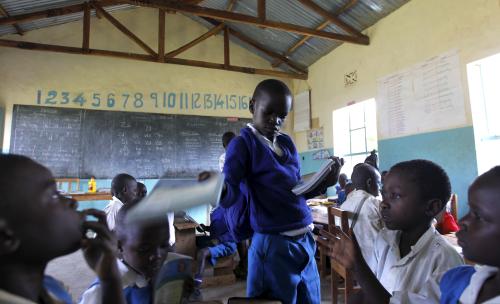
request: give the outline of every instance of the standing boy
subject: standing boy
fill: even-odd
[[[292,95],[289,89],[283,82],[273,79],[267,79],[258,84],[249,105],[249,109],[253,116],[253,122],[241,130],[241,135],[232,140],[227,150],[224,169],[225,179],[225,191],[220,203],[223,207],[227,208],[240,201],[242,194],[240,185],[244,183],[247,189],[250,223],[254,233],[248,256],[248,268],[247,291],[248,296],[274,298],[286,303],[320,303],[320,283],[314,255],[316,247],[312,234],[312,217],[303,196],[295,196],[291,190],[300,180],[298,154],[290,137],[279,132],[292,106]],[[336,183],[341,165],[339,159],[335,158],[335,165],[327,179],[309,195],[313,195]]]

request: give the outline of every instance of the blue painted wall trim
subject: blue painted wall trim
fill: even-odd
[[[459,217],[463,216],[468,211],[467,200],[467,191],[468,187],[477,176],[477,168],[474,135],[472,126],[442,131],[421,134],[392,139],[382,140],[378,141],[378,147],[381,170],[387,170],[393,165],[402,161],[414,159],[427,159],[435,162],[443,167],[446,171],[450,178],[453,192],[458,194],[459,208]]]
[[[199,223],[209,224],[206,222],[207,216],[207,206],[204,205],[191,208],[186,211],[189,215]],[[95,208],[101,210],[107,205],[108,201],[80,201],[78,209],[81,210],[91,208]],[[96,189],[111,188],[111,179],[97,179],[96,182]],[[158,179],[148,179],[144,180],[138,180],[144,182],[149,192],[152,190],[158,181]],[[88,179],[80,179],[80,191],[87,191]],[[182,182],[186,180],[172,180],[173,184],[174,183]]]

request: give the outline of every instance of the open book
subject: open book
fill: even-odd
[[[167,258],[158,275],[155,281],[154,288],[154,304],[178,304],[186,302],[189,295],[186,294],[185,285],[186,280],[192,280],[193,259],[191,257],[171,252],[169,252]]]
[[[127,222],[142,221],[161,219],[166,216],[167,212],[185,210],[198,205],[217,205],[220,199],[224,180],[223,174],[213,172],[209,179],[199,182],[194,182],[187,184],[173,185],[167,180],[160,180],[156,185],[148,196],[141,201],[138,205],[131,209],[127,216]]]
[[[302,195],[311,191],[318,187],[325,179],[330,173],[335,162],[331,159],[327,159],[323,164],[319,170],[310,178],[306,181],[303,181],[295,186],[292,191],[296,196]]]

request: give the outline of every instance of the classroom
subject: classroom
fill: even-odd
[[[460,262],[432,272],[439,290],[439,280],[445,280],[448,270],[467,262],[479,275],[478,265],[493,268],[491,281],[500,282],[498,258],[486,259],[463,246],[466,236],[459,235],[475,213],[478,188],[492,184],[500,150],[500,125],[494,117],[500,113],[497,79],[500,75],[500,1],[491,0],[52,0],[0,0],[0,148],[2,155],[19,154],[31,158],[51,171],[62,196],[78,201],[78,213],[90,208],[109,214],[109,207],[116,199],[122,207],[114,185],[130,178],[145,185],[148,195],[162,187],[195,187],[203,182],[205,170],[222,179],[220,206],[200,202],[187,205],[169,218],[172,251],[189,259],[196,296],[186,296],[182,303],[369,303],[368,297],[382,303],[438,303],[447,295],[444,290],[433,299],[422,284],[427,278],[402,287],[386,274],[376,273],[364,246],[377,250],[382,231],[403,231],[402,241],[410,223],[431,216],[408,247],[409,256],[426,235],[450,213],[455,230],[434,237],[449,243]],[[405,223],[390,222],[384,208],[392,184],[405,179],[403,173],[428,192],[442,184],[450,190],[441,198],[426,196],[426,214],[418,217],[415,207]],[[72,303],[82,303],[98,273],[87,265],[83,251],[72,250],[50,261],[45,272],[64,283]],[[261,150],[241,147],[248,144],[265,146],[278,161],[296,154],[290,165],[299,173],[300,181],[314,179],[328,164],[335,181],[327,185],[325,175],[319,186],[293,197],[295,206],[275,183],[289,183],[287,172],[273,178],[255,162],[269,162],[269,158],[257,156]],[[277,235],[306,252],[309,260],[296,278],[284,271],[273,278],[271,262],[256,266],[257,247]],[[206,250],[227,243],[219,239],[205,246],[219,208],[231,239],[230,254]],[[500,284],[465,300],[468,289],[452,303],[500,303]],[[369,220],[361,207],[373,201],[379,227],[371,240],[364,239],[363,221]],[[339,243],[343,253],[357,256],[356,265],[373,271],[361,278],[339,256]],[[289,100],[281,114],[265,112],[264,107],[277,99],[282,90]],[[264,194],[274,192],[284,198],[273,211],[259,205]],[[236,234],[229,215],[251,227],[253,236]],[[367,197],[351,210],[346,202],[361,190]],[[293,292],[279,284],[284,278],[301,281]],[[262,133],[267,127],[259,116],[273,119],[272,136]],[[0,270],[11,258],[0,247]],[[497,217],[489,222],[499,230],[489,236],[500,238],[500,224]],[[120,212],[116,208],[116,236],[120,239]],[[0,278],[0,304],[8,290]],[[239,203],[251,206],[245,215],[238,214]],[[303,282],[313,273],[317,289]],[[314,237],[309,245],[298,244],[312,232]],[[405,246],[400,245],[397,259],[405,260]],[[118,267],[133,268],[118,257]],[[297,266],[288,260],[279,265],[284,268]],[[151,303],[153,299],[131,302],[125,293],[127,303]],[[333,226],[340,226],[347,236],[332,235],[339,232]],[[257,170],[262,181],[247,177]],[[0,186],[8,184],[9,177],[0,176]],[[267,276],[260,285],[254,282],[256,276]],[[285,216],[288,207],[296,208],[290,217]],[[406,269],[399,277],[419,272]],[[0,211],[0,237],[4,230]],[[140,204],[134,195],[129,204]],[[237,137],[222,138],[232,131]],[[352,196],[345,185],[353,186]],[[41,297],[32,303],[45,303]],[[427,182],[419,173],[425,171]],[[336,216],[346,223],[332,220]]]

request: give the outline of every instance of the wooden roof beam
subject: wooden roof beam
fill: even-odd
[[[310,9],[327,20],[336,25],[346,32],[352,35],[359,37],[363,37],[369,41],[369,37],[363,34],[356,29],[345,23],[339,19],[338,19],[336,15],[330,13],[317,4],[312,0],[298,0],[301,4]]]
[[[20,36],[24,35],[24,32],[17,23],[13,23],[12,25],[16,30],[17,34],[22,35]],[[5,17],[10,17],[10,16],[1,4],[0,5],[0,14],[4,16]]]
[[[294,52],[301,46],[306,43],[310,38],[311,40],[311,36],[305,36],[302,38],[288,49],[288,50],[283,53],[283,56],[286,58],[292,54]],[[346,3],[337,11],[334,14],[338,16],[339,15],[352,7],[356,4],[357,4],[358,0],[348,0],[350,1]],[[316,28],[317,30],[321,30],[328,26],[330,24],[330,20],[326,20],[317,27]],[[272,64],[273,67],[277,67],[283,63],[283,61],[279,59],[276,59]]]
[[[26,50],[33,50],[54,52],[74,54],[112,57],[119,58],[137,60],[151,62],[158,62],[157,56],[142,54],[131,53],[94,49],[89,49],[87,53],[81,48],[65,46],[52,45],[3,39],[0,39],[0,46],[23,49]],[[238,72],[250,74],[266,75],[276,77],[302,79],[307,79],[307,75],[304,74],[290,73],[272,70],[260,69],[230,65],[226,67],[224,64],[176,58],[168,58],[165,63],[175,64],[189,66],[200,67]]]
[[[125,35],[137,44],[145,51],[151,55],[157,57],[157,53],[138,37],[129,30],[121,23],[102,8],[98,3],[94,2],[93,5],[96,11],[97,11],[106,19]]]
[[[302,66],[275,52],[270,50],[258,42],[240,32],[229,27],[228,30],[230,34],[237,38],[241,41],[264,53],[269,56],[278,60],[278,59],[285,63],[298,72],[303,74],[307,74],[307,72]],[[225,23],[209,18],[202,18],[205,20],[216,26]]]
[[[224,24],[221,23],[208,31],[204,34],[193,40],[175,50],[170,52],[165,55],[166,58],[172,58],[189,49],[210,37],[214,36],[222,30],[224,29]]]
[[[293,24],[267,20],[261,21],[258,17],[237,13],[186,4],[169,0],[122,0],[129,4],[140,6],[159,8],[192,14],[199,16],[253,25],[256,26],[290,32],[338,41],[347,42],[364,45],[368,45],[370,40],[365,37],[355,37],[347,35],[317,30],[302,26]]]
[[[81,12],[85,9],[83,4],[76,4],[63,7],[57,8],[34,12],[2,18],[0,18],[0,25],[12,25],[16,23],[21,23],[33,21],[41,19],[48,18],[76,13]],[[98,2],[101,7],[111,6],[120,4],[124,4],[124,2],[117,0],[100,0]],[[96,1],[91,1],[91,4],[95,2]]]

